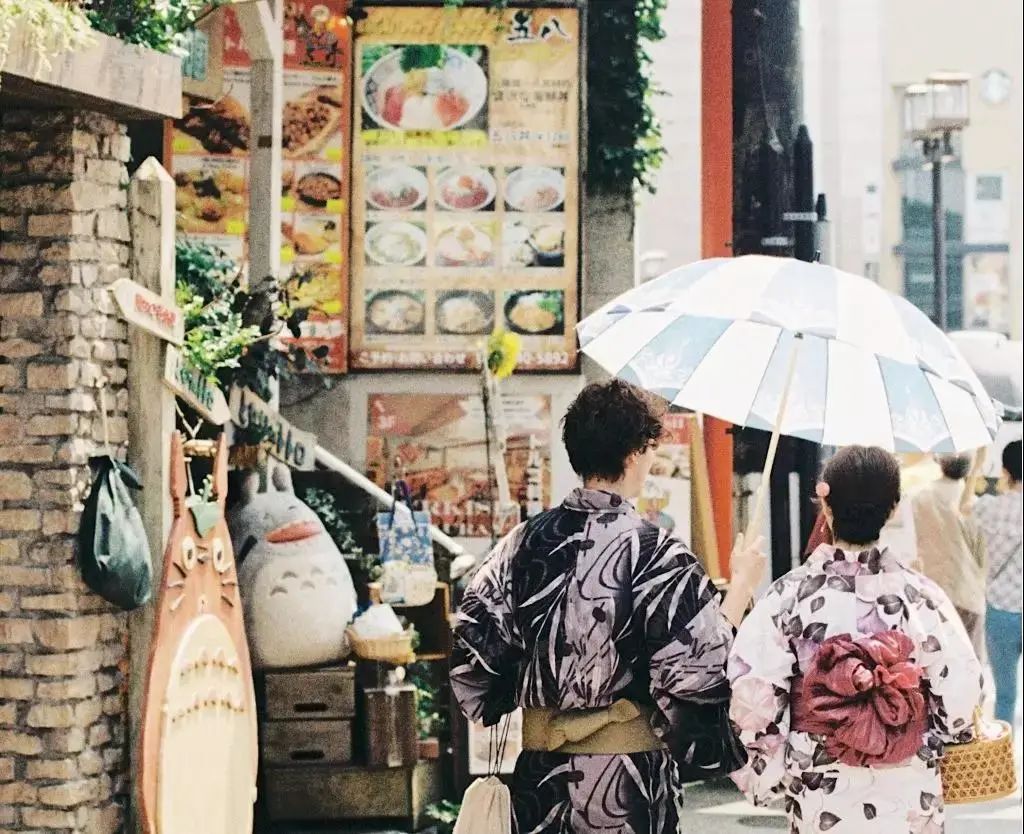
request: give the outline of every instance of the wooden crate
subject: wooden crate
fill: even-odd
[[[440,763],[435,761],[418,763],[410,767],[377,769],[354,767],[296,767],[268,768],[264,774],[263,798],[270,820],[311,821],[371,819],[402,819],[409,831],[417,831],[426,823],[425,808],[441,799],[442,787]]]
[[[338,765],[349,764],[352,760],[352,722],[348,719],[327,721],[277,721],[263,722],[261,726],[261,756],[264,766]]]
[[[360,723],[363,731],[363,749],[365,764],[370,767],[396,767],[414,764],[418,758],[418,724],[416,714],[416,695],[414,687],[407,686],[392,690],[381,688],[362,689],[362,706]]]
[[[392,605],[396,613],[410,622],[416,629],[421,640],[416,650],[416,659],[423,661],[443,660],[450,656],[452,648],[452,634],[450,622],[451,605],[450,594],[450,587],[447,583],[439,582],[436,588],[435,595],[431,602],[421,606]],[[380,603],[380,585],[372,582],[369,587],[369,595],[372,602]]]
[[[354,717],[356,704],[355,692],[354,665],[319,670],[267,672],[264,677],[264,717],[269,720],[302,720],[347,719]]]

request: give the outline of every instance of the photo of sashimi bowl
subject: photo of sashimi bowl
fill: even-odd
[[[476,166],[459,166],[446,169],[440,173],[437,183],[437,203],[440,208],[450,211],[474,211],[492,209],[497,188],[495,180],[491,172],[484,168]]]
[[[471,223],[457,223],[442,230],[437,240],[435,265],[445,267],[481,267],[493,265],[494,259],[494,243],[488,226]]]
[[[382,266],[415,266],[423,263],[427,246],[426,234],[422,226],[402,221],[391,221],[367,226],[365,241],[366,258],[373,263]]]
[[[371,169],[366,178],[366,202],[370,208],[382,211],[409,211],[419,209],[424,205],[428,191],[428,181],[422,169],[404,165],[390,165]]]
[[[504,313],[507,324],[511,331],[524,335],[558,335],[564,333],[564,292],[560,290],[526,290],[508,293],[505,298]]]
[[[517,168],[511,171],[506,182],[505,193],[505,201],[510,209],[519,212],[548,212],[560,210],[565,198],[565,178],[561,171],[553,168],[537,166]]]
[[[422,130],[453,130],[465,127],[479,116],[487,103],[487,76],[481,64],[486,58],[486,51],[478,46],[449,46],[433,44],[413,44],[402,46],[368,46],[363,49],[363,75],[361,88],[363,109],[370,123],[363,126],[405,131]]]

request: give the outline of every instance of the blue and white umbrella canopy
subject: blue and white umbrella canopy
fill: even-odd
[[[855,444],[875,445],[897,452],[960,452],[990,444],[999,424],[993,402],[956,347],[918,308],[867,280],[827,266],[765,256],[708,259],[675,270],[625,293],[577,325],[581,349],[609,372],[661,395],[671,403],[743,426],[773,430],[795,344],[799,349],[780,433],[832,446]]]

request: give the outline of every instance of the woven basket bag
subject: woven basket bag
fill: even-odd
[[[974,718],[975,740],[964,744],[947,746],[940,768],[944,799],[946,804],[965,804],[996,800],[1013,794],[1017,788],[1011,728],[1005,721],[995,721],[990,723],[987,730],[981,718],[980,710],[976,710]],[[992,727],[999,729],[997,734],[993,734]]]

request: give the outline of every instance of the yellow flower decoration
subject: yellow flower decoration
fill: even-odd
[[[492,374],[499,380],[508,378],[515,371],[521,348],[521,338],[516,334],[501,330],[497,330],[489,338],[487,348],[487,365]]]

